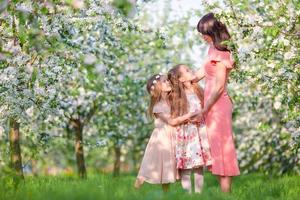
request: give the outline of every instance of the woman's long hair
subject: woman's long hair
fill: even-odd
[[[199,32],[204,35],[208,35],[212,38],[215,48],[221,51],[230,51],[228,47],[224,44],[222,44],[223,42],[228,40],[230,39],[230,35],[225,24],[221,23],[217,18],[216,19],[213,13],[208,13],[202,17],[198,23],[197,28],[198,32]]]
[[[174,67],[168,72],[168,78],[172,85],[172,91],[170,96],[171,112],[172,117],[177,117],[187,113],[188,111],[188,104],[187,97],[185,92],[184,85],[183,83],[178,80],[181,76],[180,70],[179,70],[181,66],[186,66],[183,64],[179,64]],[[201,102],[203,108],[203,103],[204,97],[203,92],[199,85],[196,83],[192,83],[192,84],[194,91]]]

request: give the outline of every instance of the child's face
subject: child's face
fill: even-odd
[[[182,82],[189,82],[195,79],[196,77],[193,72],[190,68],[184,65],[183,65],[181,66],[180,66],[179,70],[181,77],[180,75],[179,81]]]
[[[160,79],[159,84],[160,82],[160,87],[162,92],[170,92],[172,90],[171,85],[169,81],[166,76],[162,76]]]

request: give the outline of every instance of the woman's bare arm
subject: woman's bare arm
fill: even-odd
[[[217,101],[224,90],[226,82],[226,66],[221,62],[217,62],[216,67],[216,74],[214,87],[212,88],[212,92],[207,101],[202,111],[202,113],[207,113],[210,109],[216,102]]]
[[[194,82],[198,82],[204,78],[205,76],[205,74],[204,67],[202,67],[197,71],[195,72],[196,80],[195,78]]]
[[[222,93],[225,87],[226,81],[226,66],[220,62],[219,61],[216,65],[217,71],[216,69],[216,74],[214,87],[212,90],[212,92],[205,104],[203,109],[199,111],[198,112],[192,119],[191,122],[200,122],[203,118],[204,116],[210,109],[218,99]]]

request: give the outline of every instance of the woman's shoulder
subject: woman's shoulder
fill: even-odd
[[[215,45],[210,45],[209,49],[208,54],[211,55],[219,57],[225,57],[223,58],[230,57],[232,55],[231,51],[224,51],[220,50],[215,47],[213,46]]]
[[[234,63],[234,60],[231,52],[229,51],[223,51],[219,50],[211,45],[213,47],[210,47],[208,55],[210,59],[208,60],[215,62],[221,62],[228,68],[232,68]]]

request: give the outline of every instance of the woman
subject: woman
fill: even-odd
[[[227,93],[226,84],[230,71],[233,67],[234,63],[229,49],[223,42],[230,39],[230,36],[225,25],[223,24],[215,18],[213,13],[209,13],[201,18],[197,26],[197,30],[201,33],[204,40],[210,45],[207,57],[204,66],[200,70],[196,72],[197,82],[205,77],[204,102],[204,107],[198,116],[199,120],[205,115],[208,136],[211,149],[212,161],[212,165],[211,170],[214,175],[218,176],[219,181],[222,192],[231,192],[231,177],[239,175],[240,173],[238,165],[236,152],[233,139],[232,128],[232,102]]]

